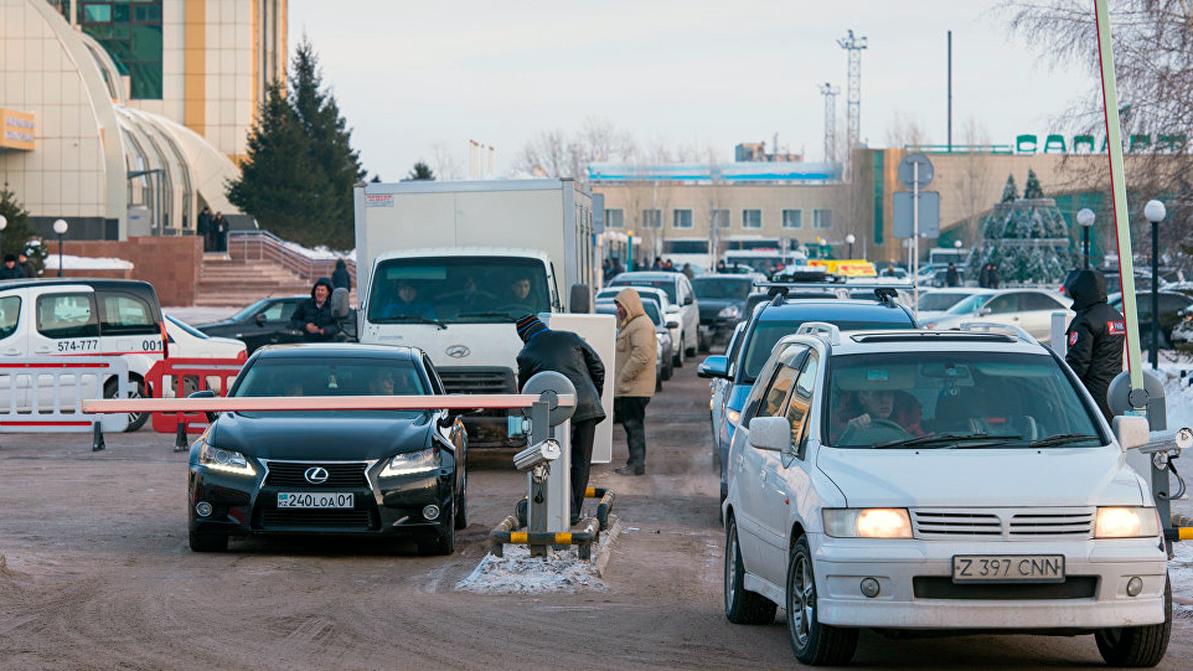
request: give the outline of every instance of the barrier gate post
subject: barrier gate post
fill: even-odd
[[[560,395],[575,395],[574,386],[564,375],[554,372],[537,373],[527,382],[522,393],[540,396],[530,409],[530,447],[515,456],[515,464],[522,470],[524,465],[533,465],[527,473],[527,503],[526,528],[530,534],[568,531],[570,527],[570,442],[569,421],[575,406],[561,406],[558,401]],[[546,555],[547,545],[531,544],[530,549],[532,556]]]

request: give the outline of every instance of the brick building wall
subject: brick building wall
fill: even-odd
[[[195,236],[173,237],[145,237],[133,237],[125,241],[65,241],[63,249],[65,254],[86,257],[104,257],[125,259],[135,265],[128,277],[150,282],[154,285],[163,306],[189,306],[194,303],[202,262],[202,239]],[[98,271],[81,271],[67,273],[76,276],[107,277],[114,276]],[[57,241],[51,241],[49,245],[51,255],[57,253]]]

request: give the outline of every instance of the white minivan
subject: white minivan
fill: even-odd
[[[156,292],[150,283],[135,280],[64,278],[52,279],[0,281],[0,358],[17,358],[53,356],[121,356],[128,364],[132,397],[148,396],[145,376],[155,363],[166,356],[168,345],[163,336],[166,330]],[[13,375],[0,381],[0,395],[16,394],[16,408],[32,408],[32,386],[30,377]],[[52,390],[48,377],[38,384],[38,407],[53,407]],[[146,422],[148,414],[130,414],[128,431],[136,431]],[[102,390],[106,399],[117,394],[116,379],[106,380]],[[9,408],[10,398],[0,398],[0,404]]]
[[[991,332],[898,331],[842,333],[829,324],[815,322],[778,342],[751,392],[729,451],[724,594],[725,615],[734,623],[772,622],[777,605],[786,609],[789,639],[798,660],[808,664],[844,665],[852,658],[859,629],[993,631],[1067,635],[1093,634],[1100,653],[1111,665],[1153,666],[1164,657],[1172,620],[1165,540],[1148,481],[1128,464],[1128,454],[1148,438],[1140,418],[1116,418],[1117,437],[1071,369],[1053,352],[1028,337]]]

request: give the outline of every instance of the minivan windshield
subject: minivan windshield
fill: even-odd
[[[828,369],[826,407],[827,445],[843,448],[913,448],[917,449],[1003,447],[1091,447],[1105,445],[1099,425],[1072,382],[1053,358],[1047,355],[1001,352],[900,352],[834,356]]]
[[[782,337],[795,334],[805,320],[778,320],[758,321],[745,345],[744,364],[739,384],[752,384],[757,378],[776,344]],[[864,331],[899,329],[910,329],[915,327],[907,313],[900,309],[881,308],[889,317],[882,320],[860,320],[856,321],[838,320],[830,321],[842,331],[866,330]]]
[[[372,281],[367,316],[371,323],[486,323],[513,322],[525,315],[550,311],[551,293],[544,264],[539,259],[495,256],[457,256],[453,257],[418,257],[391,259],[379,263]]]

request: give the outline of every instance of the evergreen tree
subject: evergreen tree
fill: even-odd
[[[1007,181],[1004,187],[1000,203],[1012,203],[1019,197],[1016,183],[1012,175],[1008,175]]]
[[[276,82],[270,85],[256,123],[248,138],[246,159],[241,166],[241,177],[228,185],[228,199],[239,208],[256,217],[262,227],[284,238],[304,244],[328,243],[325,229],[328,218],[333,212],[325,195],[322,172],[311,160],[310,141],[280,85]]]
[[[403,181],[432,181],[436,179],[432,170],[424,161],[418,161],[413,167],[411,171]]]
[[[229,200],[244,211],[256,217],[263,227],[282,237],[310,246],[326,245],[335,249],[348,249],[354,242],[353,186],[365,177],[358,154],[350,145],[351,134],[333,96],[325,88],[314,51],[308,39],[304,37],[291,64],[290,95],[278,84],[271,85],[249,138],[248,159],[241,165],[242,176],[228,185]]]
[[[39,269],[44,266],[46,250],[32,230],[28,219],[29,213],[18,200],[14,192],[10,190],[9,185],[5,183],[0,189],[0,214],[6,218],[7,224],[1,235],[3,240],[0,246],[0,259],[3,255],[24,253],[31,258]]]
[[[1037,199],[1045,197],[1042,188],[1036,175],[1033,170],[1029,168],[1029,170],[1023,196],[1026,199]]]

